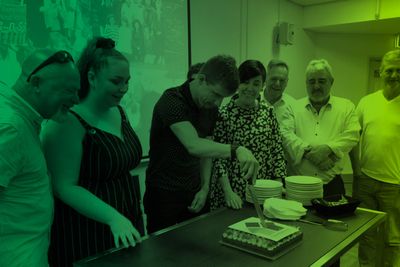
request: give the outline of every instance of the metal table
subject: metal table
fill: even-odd
[[[227,226],[251,216],[256,217],[256,211],[250,206],[246,206],[240,210],[222,209],[193,219],[150,235],[146,240],[134,247],[118,250],[114,249],[93,257],[76,262],[73,266],[80,267],[130,267],[134,266],[165,267],[172,267],[239,266],[265,267],[270,266],[298,266],[327,266],[334,262],[357,242],[361,235],[370,229],[384,225],[386,214],[381,212],[366,209],[358,208],[354,215],[339,219],[350,225],[347,231],[335,231],[322,226],[306,224],[307,223],[285,221],[284,224],[300,226],[303,235],[303,239],[300,245],[276,260],[272,261],[228,247],[221,245],[219,241],[224,230]],[[310,210],[305,219],[313,219],[316,215]]]

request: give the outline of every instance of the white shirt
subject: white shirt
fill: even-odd
[[[0,84],[0,105],[2,109],[0,116],[0,188],[0,229],[0,266],[14,267],[23,266],[47,266],[47,256],[53,212],[53,197],[46,163],[39,138],[40,127],[43,119],[29,104],[10,88]]]
[[[355,107],[353,103],[347,99],[331,96],[328,103],[322,107],[319,114],[311,104],[308,97],[300,99],[283,113],[281,129],[283,138],[284,147],[289,158],[288,159],[288,170],[290,175],[305,175],[319,177],[326,183],[330,181],[336,174],[341,174],[344,165],[343,158],[357,143],[359,139],[360,126],[355,111]],[[303,157],[305,148],[311,145],[320,145],[325,144],[329,146],[333,152],[339,159],[331,170],[323,171]]]
[[[360,101],[356,110],[362,127],[362,133],[360,143],[361,159],[360,163],[362,172],[375,179],[387,183],[400,185],[400,115],[400,96],[388,101],[384,96],[381,90],[363,97]]]
[[[287,108],[297,101],[296,99],[295,99],[291,96],[285,93],[283,93],[281,98],[273,104],[272,104],[265,98],[264,93],[261,93],[261,100],[266,102],[268,106],[270,106],[274,107],[274,110],[279,123],[280,123]]]

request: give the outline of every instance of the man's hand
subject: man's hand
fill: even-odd
[[[329,158],[329,155],[333,152],[328,145],[318,145],[314,146],[311,146],[311,150],[306,154],[306,158],[313,163],[313,164],[318,165]]]
[[[325,171],[329,170],[333,168],[335,164],[335,160],[334,162],[331,158],[329,158],[325,160],[320,163],[321,164],[316,165],[320,170]]]
[[[252,179],[253,182],[257,177],[259,169],[259,164],[257,160],[254,156],[251,151],[246,148],[242,146],[239,146],[236,151],[236,155],[240,165],[241,172],[244,177],[244,179]]]
[[[305,157],[307,159],[313,164],[323,171],[326,171],[334,167],[335,164],[339,159],[330,148],[328,145],[318,145],[314,146],[312,145],[310,150],[306,152]]]
[[[205,204],[207,199],[208,194],[208,190],[206,189],[201,189],[201,190],[197,192],[191,204],[192,205],[188,207],[188,209],[190,212],[197,213],[201,211]]]
[[[235,209],[241,209],[243,204],[243,202],[241,198],[234,192],[231,190],[227,190],[229,191],[224,192],[225,198],[225,202],[228,208],[229,207]]]

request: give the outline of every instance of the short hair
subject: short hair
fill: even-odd
[[[272,68],[277,67],[284,67],[286,68],[288,73],[289,73],[289,67],[287,63],[285,61],[277,59],[273,59],[271,60],[270,60],[267,66],[268,73],[270,72]]]
[[[189,80],[193,78],[191,77],[195,74],[199,73],[200,70],[204,64],[204,62],[199,62],[201,63],[197,63],[191,66],[190,67],[188,71],[186,76],[188,81]]]
[[[397,49],[389,51],[383,56],[380,68],[380,71],[383,71],[384,66],[387,64],[392,63],[396,63],[400,64],[400,49]]]
[[[115,49],[115,43],[112,39],[108,38],[100,37],[96,37],[88,41],[87,45],[82,52],[80,57],[77,62],[77,67],[80,73],[80,83],[81,87],[79,91],[79,96],[80,100],[86,98],[89,92],[89,87],[88,72],[92,70],[97,74],[103,67],[107,66],[109,58],[114,58],[122,60],[128,62],[128,60],[122,53]]]
[[[206,77],[206,81],[211,84],[219,84],[225,88],[228,92],[233,94],[237,89],[239,85],[239,77],[235,59],[233,57],[226,55],[218,55],[213,57],[206,61],[200,70],[198,74],[204,74]]]
[[[311,60],[308,65],[306,69],[306,74],[307,76],[309,72],[317,70],[325,70],[328,74],[330,77],[331,81],[333,81],[334,77],[333,78],[332,68],[326,59],[317,59],[315,60]]]
[[[264,66],[260,61],[256,60],[245,60],[239,67],[239,73],[240,83],[242,83],[251,79],[255,77],[260,76],[262,77],[262,82],[265,83],[266,77],[266,70]]]

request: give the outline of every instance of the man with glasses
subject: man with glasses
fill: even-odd
[[[290,175],[304,175],[317,177],[322,179],[324,184],[324,196],[345,194],[345,190],[341,174],[344,164],[344,157],[357,143],[359,139],[359,132],[360,128],[355,111],[354,103],[346,99],[337,97],[331,95],[331,90],[334,80],[331,67],[326,60],[320,60],[312,60],[309,64],[306,71],[306,84],[308,96],[299,100],[290,108],[284,114],[282,122],[282,130],[284,146],[289,156],[288,162],[289,166],[288,171]]]
[[[51,118],[55,115],[68,112],[69,108],[78,102],[77,92],[80,86],[79,75],[70,54],[64,51],[57,52],[45,49],[36,51],[23,62],[21,74],[12,88],[8,88],[4,83],[0,83],[0,104],[2,111],[0,115],[0,266],[47,266],[47,252],[49,244],[49,234],[53,213],[53,200],[48,173],[39,138],[42,120]]]
[[[361,238],[359,248],[359,260],[360,266],[400,266],[400,132],[400,49],[390,51],[384,55],[380,69],[380,75],[383,82],[383,89],[363,97],[360,101],[356,110],[361,126],[361,137],[359,146],[353,149],[351,156],[353,171],[353,195],[361,200],[361,207],[382,211],[388,213],[384,237],[383,258],[381,254],[382,248],[377,246],[378,235],[377,231],[371,231]]]

